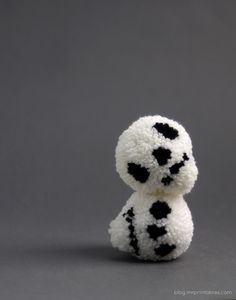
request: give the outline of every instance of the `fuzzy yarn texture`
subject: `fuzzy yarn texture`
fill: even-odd
[[[128,252],[140,259],[156,261],[161,260],[168,260],[175,259],[188,249],[192,239],[193,233],[193,225],[191,213],[182,195],[190,192],[193,187],[198,175],[198,170],[192,152],[192,143],[190,137],[182,125],[177,122],[167,118],[157,115],[143,117],[132,124],[128,129],[123,132],[119,138],[115,153],[116,161],[116,169],[123,181],[127,184],[135,191],[131,196],[119,214],[110,224],[109,230],[112,245],[122,251]]]

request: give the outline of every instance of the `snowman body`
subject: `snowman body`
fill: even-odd
[[[116,218],[110,224],[109,230],[112,246],[122,251],[128,252],[141,259],[154,261],[175,259],[188,249],[192,239],[193,233],[193,225],[191,213],[182,195],[190,192],[193,187],[198,175],[198,170],[193,156],[191,139],[185,129],[177,122],[158,115],[156,116],[149,116],[140,118],[121,134],[116,149],[116,168],[123,181],[131,187],[135,192],[131,196]]]
[[[167,195],[148,195],[135,192],[131,196],[116,218],[111,222],[109,230],[112,246],[122,251],[130,253],[138,258],[155,261],[160,260],[170,260],[176,258],[188,249],[193,235],[193,224],[191,214],[186,202],[181,195],[177,196]]]

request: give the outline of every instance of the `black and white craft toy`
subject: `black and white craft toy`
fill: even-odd
[[[161,116],[160,115],[143,117],[136,121],[126,130],[120,135],[116,150],[116,167],[121,179],[136,191],[131,196],[119,214],[110,224],[109,230],[112,245],[122,251],[128,252],[141,259],[154,261],[175,259],[187,250],[191,242],[193,234],[193,225],[191,213],[182,195],[190,192],[193,187],[198,175],[198,170],[192,152],[192,145],[190,137],[184,128],[177,122]]]

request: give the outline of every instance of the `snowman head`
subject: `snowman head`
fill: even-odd
[[[192,145],[190,137],[182,125],[170,119],[157,115],[143,117],[134,122],[128,129],[123,132],[119,138],[116,150],[116,167],[120,176],[130,187],[139,192],[153,194],[160,193],[184,194],[191,191],[197,178],[198,172],[192,152]]]

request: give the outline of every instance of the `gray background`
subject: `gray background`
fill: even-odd
[[[184,297],[174,295],[174,290],[231,290],[235,298],[236,261],[235,256],[235,194],[234,190],[236,163],[235,155],[236,35],[236,1],[18,1],[2,0],[0,6],[0,52],[0,138],[0,299],[51,299],[156,299],[162,297],[166,299],[179,299]],[[199,180],[193,191],[187,198],[195,223],[195,234],[191,247],[187,253],[174,262],[156,264],[139,262],[111,248],[107,231],[110,220],[115,217],[132,192],[119,178],[115,171],[114,151],[119,134],[133,121],[142,115],[159,114],[173,118],[181,122],[191,134],[194,146],[194,152],[200,172]],[[200,299],[222,299],[226,296],[194,296]]]

